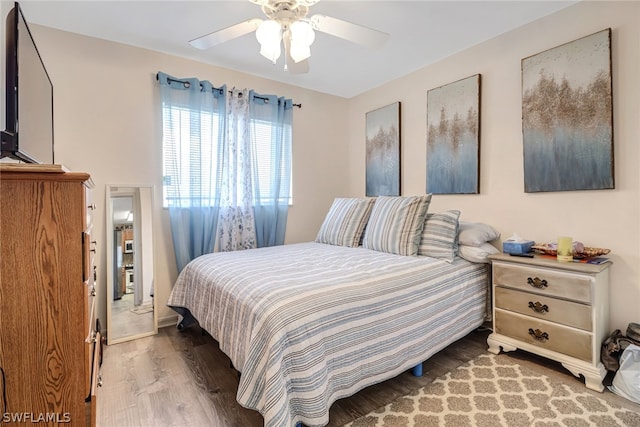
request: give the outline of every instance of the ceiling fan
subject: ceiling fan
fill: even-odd
[[[295,74],[305,73],[309,71],[310,47],[315,38],[314,30],[322,32],[368,47],[376,48],[382,45],[388,38],[389,34],[363,26],[321,14],[317,14],[307,17],[310,7],[320,0],[248,0],[260,6],[267,19],[254,18],[208,34],[190,41],[191,46],[203,50],[255,31],[261,46],[260,53],[275,64],[281,53],[281,44],[285,48],[285,70]]]

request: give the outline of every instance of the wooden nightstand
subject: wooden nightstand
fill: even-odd
[[[519,348],[558,361],[577,377],[582,375],[588,388],[598,391],[604,390],[602,382],[607,372],[600,360],[601,343],[609,335],[609,301],[608,272],[611,262],[598,265],[558,262],[553,258],[542,256],[531,258],[516,257],[505,254],[489,256],[492,262],[493,302],[493,333],[486,339],[491,353],[499,354],[501,346],[504,351],[512,351]]]

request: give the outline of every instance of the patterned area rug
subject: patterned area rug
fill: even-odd
[[[602,394],[588,390],[578,380],[571,384],[559,373],[550,371],[548,377],[533,365],[529,366],[504,354],[496,355],[488,353],[479,356],[426,386],[350,423],[347,427],[407,427],[411,426],[480,427],[506,426],[511,427],[565,427],[640,426],[640,406],[617,397],[608,392]]]
[[[151,302],[150,304],[146,304],[130,309],[130,311],[136,314],[143,314],[148,313],[153,311],[153,306]]]

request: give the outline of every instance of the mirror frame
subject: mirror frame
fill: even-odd
[[[148,336],[155,335],[158,333],[158,322],[157,291],[155,284],[155,279],[157,276],[157,263],[156,244],[152,243],[153,273],[154,280],[153,315],[153,329],[132,335],[113,339],[109,330],[113,324],[112,319],[112,305],[114,294],[113,255],[114,247],[112,235],[114,226],[113,217],[113,203],[112,199],[114,188],[135,188],[139,190],[145,188],[149,190],[150,196],[150,203],[151,229],[152,239],[155,240],[155,186],[150,184],[107,184],[105,188],[105,203],[106,209],[105,216],[106,232],[105,236],[106,244],[106,260],[107,314],[106,336],[108,345],[124,342]],[[134,222],[139,221],[140,215],[135,213],[139,210],[140,202],[133,201]],[[139,248],[141,239],[136,239],[134,233],[134,247]]]

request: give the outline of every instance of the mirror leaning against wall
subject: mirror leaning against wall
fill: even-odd
[[[155,334],[157,333],[157,313],[154,296],[153,195],[153,185],[106,185],[106,215],[107,267],[107,344],[113,344]]]

